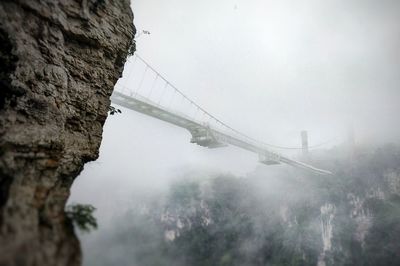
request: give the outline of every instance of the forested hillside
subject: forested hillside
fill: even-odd
[[[313,161],[335,172],[333,176],[318,176],[287,168],[279,168],[266,174],[262,168],[244,177],[225,175],[209,177],[197,173],[194,177],[177,179],[164,194],[155,194],[135,202],[124,216],[116,219],[108,234],[92,242],[87,261],[91,265],[295,265],[400,265],[400,259],[400,166],[400,147],[393,145],[360,150],[351,158],[340,149],[334,149],[314,156]]]

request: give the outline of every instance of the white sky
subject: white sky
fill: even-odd
[[[151,36],[142,35],[138,40],[138,53],[175,84],[211,112],[242,131],[269,142],[286,145],[298,146],[298,132],[303,129],[310,130],[311,142],[317,143],[344,133],[346,126],[351,122],[361,138],[381,136],[389,139],[388,128],[395,122],[399,107],[399,63],[400,3],[396,1],[316,1],[264,1],[240,1],[224,0],[216,1],[148,0],[132,2],[137,28],[151,31]],[[379,124],[382,130],[370,127],[371,119]]]
[[[311,145],[336,137],[343,139],[348,123],[354,124],[358,142],[375,141],[398,141],[400,137],[398,118],[400,111],[399,69],[400,55],[400,1],[346,0],[311,0],[305,1],[273,0],[222,0],[218,1],[158,0],[137,0],[132,2],[136,27],[140,30],[148,30],[152,35],[142,35],[137,41],[137,52],[179,88],[210,112],[235,128],[261,140],[278,145],[299,146],[300,131],[305,129],[309,131]],[[102,223],[115,211],[120,201],[128,201],[130,195],[139,189],[143,190],[162,186],[172,177],[183,174],[188,169],[220,171],[241,174],[251,171],[258,165],[256,156],[234,148],[209,150],[189,143],[190,134],[184,130],[123,108],[123,113],[108,118],[104,131],[104,137],[98,161],[87,165],[84,171],[74,184],[70,201],[95,204]]]

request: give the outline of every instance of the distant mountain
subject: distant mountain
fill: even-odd
[[[221,176],[206,179],[198,178],[182,179],[173,183],[165,195],[155,195],[144,202],[138,202],[125,217],[118,220],[109,234],[98,240],[96,248],[88,261],[92,265],[288,265],[400,265],[400,178],[400,148],[394,145],[389,145],[376,149],[359,151],[350,158],[337,150],[332,150],[327,153],[318,155],[314,162],[334,171],[333,176],[318,176],[288,168],[280,168],[267,174],[261,168],[245,177]],[[105,255],[106,247],[112,247],[111,257]]]

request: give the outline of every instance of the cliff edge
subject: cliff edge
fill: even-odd
[[[106,118],[114,85],[121,75],[124,63],[135,32],[129,0],[84,0],[80,1],[66,0],[61,1],[47,0],[0,1],[0,251],[0,265],[79,265],[81,260],[80,247],[70,222],[66,217],[64,210],[72,182],[83,168],[84,163],[97,158],[102,136],[102,128]]]

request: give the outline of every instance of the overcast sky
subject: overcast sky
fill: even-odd
[[[189,96],[216,116],[244,133],[273,144],[298,147],[300,130],[309,130],[311,145],[336,137],[335,145],[344,139],[347,125],[353,124],[358,142],[380,141],[399,141],[400,85],[400,1],[352,0],[311,0],[305,1],[273,0],[221,0],[217,1],[157,0],[137,0],[132,2],[136,28],[150,31],[151,35],[141,35],[137,41],[137,52],[155,68]],[[257,165],[257,156],[234,148],[210,150],[189,143],[190,134],[184,130],[123,108],[123,113],[108,118],[105,126],[99,160],[85,166],[85,170],[74,184],[70,201],[95,204],[102,224],[120,202],[129,202],[129,198],[138,188],[144,190],[163,186],[170,178],[194,169],[198,170],[230,172],[241,175],[254,170]]]
[[[213,113],[243,131],[266,141],[286,145],[297,145],[299,130],[306,129],[310,131],[311,143],[321,141],[342,134],[348,124],[353,124],[361,140],[378,136],[386,138],[400,135],[397,125],[395,135],[391,129],[399,112],[400,91],[399,87],[400,33],[400,2],[363,0],[355,1],[312,1],[269,1],[265,0],[241,1],[224,0],[216,1],[148,0],[144,1],[133,1],[132,5],[135,13],[135,23],[139,30],[150,30],[151,36],[142,35],[138,40],[138,53],[179,87]],[[371,127],[371,121],[377,126]]]

